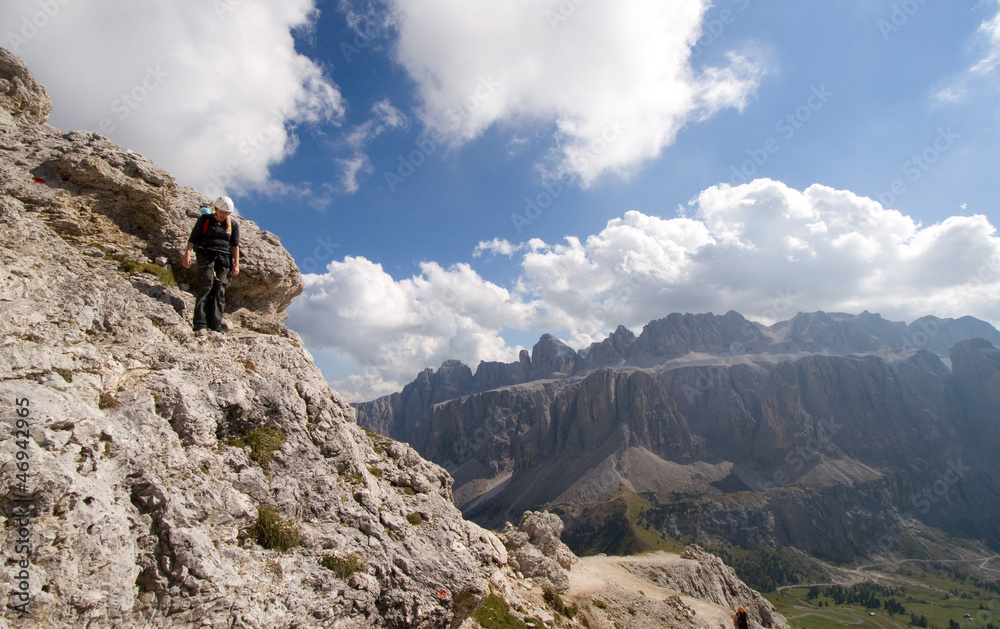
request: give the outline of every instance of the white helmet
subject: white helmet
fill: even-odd
[[[235,212],[235,204],[229,196],[220,196],[213,204],[212,208],[231,214]]]

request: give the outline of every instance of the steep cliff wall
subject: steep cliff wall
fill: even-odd
[[[918,522],[1000,545],[992,524],[1000,514],[1000,469],[993,456],[1000,437],[1000,381],[996,380],[998,330],[969,316],[956,320],[925,317],[909,325],[887,321],[874,314],[801,313],[792,319],[766,328],[732,312],[722,315],[672,315],[649,323],[637,338],[624,328],[577,354],[549,335],[543,336],[528,358],[508,366],[508,373],[529,374],[528,382],[507,381],[494,390],[476,391],[468,385],[477,379],[453,363],[438,372],[427,370],[417,380],[426,389],[460,391],[451,401],[417,394],[416,382],[403,390],[391,408],[381,400],[359,405],[359,422],[411,443],[420,453],[448,468],[456,479],[455,499],[468,517],[493,527],[526,509],[560,509],[576,549],[606,547],[605,532],[625,525],[604,520],[622,490],[650,502],[644,522],[670,534],[744,545],[791,544],[811,553],[842,561],[890,550],[906,527]],[[377,407],[393,419],[374,425],[369,418]]]

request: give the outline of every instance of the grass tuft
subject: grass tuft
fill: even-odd
[[[320,565],[325,568],[334,572],[339,579],[346,580],[352,574],[356,572],[365,572],[367,569],[367,564],[362,556],[353,553],[342,558],[331,555],[324,555],[320,561]]]
[[[286,436],[284,432],[280,430],[271,428],[261,427],[254,430],[242,440],[245,445],[250,447],[251,451],[250,457],[253,461],[257,462],[264,471],[268,472],[271,461],[273,457],[273,453],[281,447],[286,441]]]
[[[269,506],[261,506],[258,510],[258,519],[254,527],[253,533],[259,545],[265,548],[283,552],[300,544],[302,537],[300,530],[292,520],[285,518],[275,509]]]
[[[511,613],[508,603],[501,597],[491,592],[473,613],[472,617],[480,624],[483,629],[527,629],[526,624]]]

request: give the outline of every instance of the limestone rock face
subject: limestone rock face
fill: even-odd
[[[41,125],[47,121],[52,108],[52,103],[44,87],[34,79],[25,63],[18,57],[6,49],[0,48],[0,116],[7,116],[7,122],[17,119],[30,124]]]
[[[544,334],[532,350],[530,380],[536,380],[546,378],[564,376],[573,374],[578,357],[575,351],[567,345],[550,334]]]
[[[43,89],[31,76],[22,62],[5,50],[0,57],[0,101],[9,120],[0,130],[0,145],[4,149],[0,182],[3,194],[25,211],[34,214],[62,238],[80,248],[87,248],[124,265],[156,265],[172,273],[177,283],[194,285],[194,269],[183,269],[180,263],[185,245],[201,206],[213,201],[191,189],[177,185],[173,177],[141,155],[115,145],[98,134],[86,132],[63,133],[43,123],[52,107]],[[232,280],[227,295],[227,307],[231,312],[243,308],[284,319],[283,310],[304,287],[299,270],[276,236],[260,229],[251,221],[238,219],[241,232],[241,273]]]
[[[569,585],[567,572],[578,559],[560,539],[563,529],[563,524],[559,517],[547,512],[525,512],[520,523],[517,527],[508,522],[500,534],[500,538],[507,550],[511,567],[537,583],[544,589],[560,593],[567,592]]]
[[[636,340],[635,335],[624,326],[620,326],[602,342],[592,344],[590,348],[580,353],[591,363],[599,366],[624,364],[630,349]]]
[[[775,611],[768,600],[739,581],[733,572],[716,557],[695,546],[689,546],[679,555],[661,552],[647,553],[625,557],[601,555],[581,557],[570,574],[570,587],[564,597],[578,607],[577,621],[587,627],[643,629],[649,627],[725,628],[734,626],[734,615],[740,604],[747,609],[751,628],[788,629],[788,622]]]
[[[689,545],[680,553],[680,558],[689,561],[677,562],[670,570],[656,571],[653,576],[647,572],[658,583],[699,599],[710,601],[734,611],[740,606],[744,606],[752,623],[765,627],[779,628],[788,626],[783,617],[775,611],[771,603],[740,581],[733,570],[714,555],[706,552],[698,545]]]
[[[463,621],[454,600],[477,602],[492,590],[508,592],[511,605],[522,604],[511,587],[506,550],[494,534],[464,520],[451,499],[452,477],[407,446],[363,430],[354,423],[354,410],[330,388],[297,335],[282,324],[283,309],[302,287],[294,262],[275,237],[241,219],[246,264],[232,287],[227,333],[196,338],[191,332],[192,295],[175,284],[190,281],[178,261],[203,196],[181,186],[145,158],[90,133],[62,133],[42,123],[50,105],[21,62],[0,49],[3,117],[0,124],[0,387],[7,433],[0,445],[3,490],[0,529],[25,527],[30,533],[28,616],[6,607],[0,626],[35,627],[442,627]],[[16,583],[0,580],[0,597],[10,602]],[[24,436],[13,439],[17,409],[22,409]]]

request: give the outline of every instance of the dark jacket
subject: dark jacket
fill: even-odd
[[[213,214],[207,214],[199,217],[192,230],[189,240],[196,249],[200,248],[215,251],[231,252],[232,247],[239,247],[239,227],[233,216],[229,217],[232,227],[231,233],[227,233],[225,222],[218,222]]]
[[[736,612],[736,620],[735,624],[738,629],[749,629],[749,623],[747,614],[744,610],[744,612]]]

